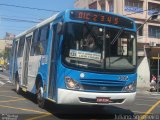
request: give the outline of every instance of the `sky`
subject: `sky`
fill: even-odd
[[[49,11],[37,10],[33,9],[29,9],[16,7],[16,6],[20,6],[33,8],[37,8],[50,10],[57,11],[62,11],[69,8],[73,8],[74,6],[74,1],[76,0],[0,0],[0,39],[4,38],[7,31],[8,32],[17,35],[27,29],[37,24],[32,22],[38,22],[43,20],[41,19],[45,19],[55,14],[55,12]],[[22,22],[16,20],[27,20],[27,22],[21,21]],[[10,5],[14,5],[14,7],[12,6],[7,6]]]

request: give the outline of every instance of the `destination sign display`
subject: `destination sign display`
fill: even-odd
[[[100,53],[90,52],[85,51],[75,50],[71,49],[70,52],[69,56],[71,57],[82,58],[91,59],[99,61],[101,60],[101,54]]]
[[[133,22],[131,20],[118,16],[106,13],[99,12],[89,11],[74,10],[70,12],[70,18],[74,20],[79,20],[83,21],[92,22],[104,24],[112,25],[126,28],[133,29]]]

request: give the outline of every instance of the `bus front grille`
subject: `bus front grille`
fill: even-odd
[[[123,87],[124,86],[97,86],[93,85],[95,86],[91,85],[82,85],[84,90],[90,90],[103,91],[113,92],[117,92],[122,91]]]
[[[113,91],[117,92],[122,91],[122,90],[126,83],[125,81],[121,81],[109,80],[89,80],[91,79],[87,80],[86,79],[84,80],[80,80],[80,84],[82,85],[84,90],[91,90],[102,91],[115,92]]]

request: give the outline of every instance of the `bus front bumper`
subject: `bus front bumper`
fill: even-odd
[[[84,104],[89,105],[89,104],[94,105],[111,105],[122,104],[126,104],[128,105],[133,104],[134,101],[136,96],[136,92],[130,93],[98,93],[86,92],[70,90],[62,89],[59,88],[58,91],[58,96],[57,103],[59,104],[63,104],[80,105],[86,105]],[[99,97],[100,99],[101,100],[102,100],[102,102],[100,101],[99,103]],[[107,99],[109,100],[106,100]],[[98,100],[98,103],[97,101]]]

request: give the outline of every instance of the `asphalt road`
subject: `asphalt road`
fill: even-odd
[[[21,120],[25,119],[30,120],[39,120],[44,119],[42,120],[55,119],[75,119],[73,120],[82,119],[94,120],[99,119],[115,119],[122,120],[127,119],[132,119],[134,118],[143,120],[146,118],[150,120],[160,120],[160,94],[154,93],[150,93],[146,91],[138,91],[137,94],[136,101],[130,106],[108,106],[104,107],[94,106],[78,106],[60,105],[52,104],[54,103],[48,101],[47,104],[46,108],[44,109],[39,108],[36,102],[35,96],[29,93],[24,93],[20,95],[16,94],[14,86],[11,82],[10,84],[8,77],[5,75],[8,75],[8,71],[4,73],[0,73],[0,112],[1,114],[0,119],[4,120],[9,118],[17,120],[17,119]]]

